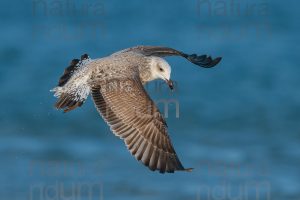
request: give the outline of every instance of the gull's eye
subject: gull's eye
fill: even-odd
[[[159,69],[162,73],[164,70],[164,69],[160,67],[159,68]]]

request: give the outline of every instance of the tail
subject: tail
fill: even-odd
[[[58,98],[57,102],[55,104],[56,109],[63,109],[65,113],[83,105],[88,96],[90,92],[90,88],[87,82],[89,77],[88,68],[88,63],[92,62],[87,54],[82,55],[80,60],[78,59],[73,59],[70,64],[65,70],[63,75],[59,78],[58,86],[49,91],[54,92],[54,96]]]

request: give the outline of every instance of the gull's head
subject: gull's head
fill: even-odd
[[[157,79],[161,79],[165,81],[169,86],[172,90],[173,88],[173,84],[170,78],[171,74],[171,68],[169,64],[163,59],[159,57],[152,57],[150,68],[152,79],[153,80]]]

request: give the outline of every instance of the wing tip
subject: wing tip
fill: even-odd
[[[153,169],[149,169],[152,171],[157,171],[155,170],[159,171],[160,174],[170,173],[174,173],[175,171],[182,172],[191,172],[195,169],[193,168],[184,168],[180,169],[175,169],[167,171],[168,170]]]
[[[214,59],[213,60],[211,56],[203,55],[201,55],[199,56],[195,54],[191,54],[191,55],[184,54],[183,57],[184,57],[188,60],[194,64],[204,68],[211,68],[217,65],[222,59],[222,57],[218,57]]]
[[[218,57],[214,59],[211,66],[212,67],[216,66],[217,64],[221,62],[222,58],[223,57]]]
[[[186,168],[183,170],[181,170],[187,172],[191,172],[195,169],[193,168]]]
[[[81,107],[84,102],[82,101],[74,100],[71,96],[64,94],[62,94],[62,95],[55,104],[54,107],[59,110],[59,109],[63,109],[64,114],[65,113],[75,109],[75,108],[80,107]]]

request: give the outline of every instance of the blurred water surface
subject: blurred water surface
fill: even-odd
[[[0,38],[0,73],[1,93],[0,128],[1,132],[0,149],[0,199],[188,199],[300,199],[300,141],[299,44],[298,1],[269,1],[265,0],[207,1],[202,0],[182,1],[144,1],[88,0],[84,1],[66,0],[37,0],[27,1],[16,0],[0,2],[1,27]],[[195,167],[192,173],[159,174],[151,172],[132,158],[122,142],[114,136],[95,110],[90,98],[83,107],[66,114],[56,111],[53,107],[55,100],[49,90],[56,85],[58,78],[71,59],[87,53],[93,58],[108,55],[117,50],[141,44],[146,45],[165,45],[190,53],[208,54],[223,57],[222,63],[214,69],[201,69],[180,58],[166,58],[173,68],[171,77],[178,82],[178,91],[171,94],[163,84],[160,91],[155,90],[157,83],[150,84],[148,89],[154,100],[176,99],[180,106],[180,117],[175,118],[175,105],[170,105],[170,112],[167,121],[174,146],[185,167]],[[88,187],[93,187],[92,192],[86,191]]]

